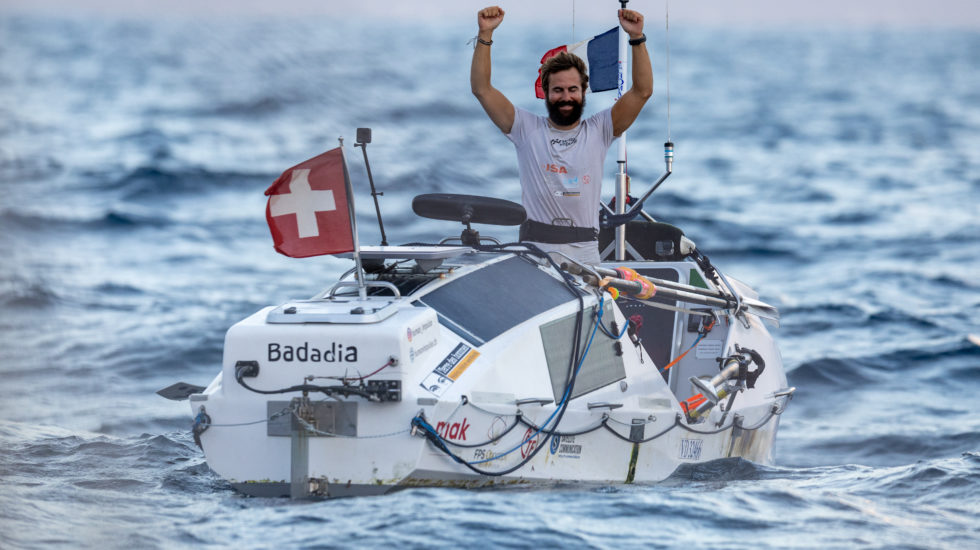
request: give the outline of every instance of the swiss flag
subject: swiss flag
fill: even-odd
[[[280,253],[292,257],[305,257],[354,251],[350,213],[348,207],[347,184],[348,174],[341,148],[336,148],[288,169],[264,192],[269,196],[266,213],[267,220],[274,242],[275,249]]]

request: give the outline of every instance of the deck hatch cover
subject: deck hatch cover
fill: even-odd
[[[613,341],[602,333],[597,331],[590,348],[580,369],[572,392],[571,399],[575,398],[623,379],[626,375],[622,357],[617,355]],[[540,330],[556,403],[560,402],[565,390],[568,377],[572,339],[577,313],[542,325]],[[583,352],[595,325],[594,321],[590,321],[592,309],[588,308],[581,329],[580,346]],[[607,327],[614,317],[611,304],[606,302],[603,312],[603,321]]]
[[[418,302],[435,310],[440,315],[440,321],[447,318],[451,323],[446,326],[475,346],[479,346],[536,315],[575,299],[565,284],[544,272],[528,261],[519,257],[514,257],[496,263],[461,277],[421,297]]]

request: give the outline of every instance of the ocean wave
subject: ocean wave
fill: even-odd
[[[798,335],[830,330],[841,330],[847,328],[890,330],[900,327],[909,330],[925,330],[942,329],[944,325],[937,320],[933,314],[909,311],[895,307],[887,306],[871,309],[867,306],[861,307],[852,304],[836,303],[820,303],[801,306],[789,306],[781,308],[784,321],[780,327],[787,335]]]
[[[963,481],[971,484],[975,490],[980,482],[980,465],[977,458],[977,451],[980,447],[980,432],[967,430],[956,432],[934,432],[921,429],[907,434],[884,434],[871,436],[860,434],[837,433],[832,437],[810,442],[800,448],[797,452],[815,456],[833,457],[842,462],[859,464],[866,468],[894,468],[898,475],[888,472],[874,480],[871,473],[861,477],[871,478],[867,483],[867,489],[877,491],[898,489],[897,483],[912,485],[933,474],[929,471],[937,464],[962,462],[973,469]],[[918,495],[916,489],[910,489],[909,497]]]
[[[380,114],[385,120],[398,121],[414,120],[423,117],[429,120],[449,120],[457,124],[463,123],[467,120],[476,118],[480,113],[470,105],[462,105],[458,102],[446,101],[432,101],[427,103],[415,104],[390,108]]]
[[[62,162],[51,156],[45,155],[29,156],[31,157],[18,156],[4,148],[0,147],[0,184],[22,184],[26,182],[36,182],[40,180],[49,179],[64,172],[65,168]],[[0,120],[7,118],[0,112]]]
[[[172,221],[165,216],[159,215],[140,214],[118,210],[107,210],[87,218],[77,217],[67,217],[55,215],[34,213],[7,209],[0,212],[0,227],[7,230],[28,232],[35,235],[51,232],[59,232],[68,231],[75,232],[130,229],[138,227],[154,227],[159,228],[171,225]]]
[[[783,312],[786,317],[790,317],[803,318],[808,320],[814,317],[821,318],[831,317],[836,319],[840,317],[849,318],[866,318],[866,312],[859,307],[846,303],[837,303],[829,302],[827,303],[821,303],[796,306],[787,306],[783,308]]]
[[[202,459],[199,450],[190,439],[189,433],[162,434],[142,434],[137,436],[121,437],[67,430],[52,426],[41,426],[6,421],[0,423],[0,439],[3,443],[8,463],[17,466],[5,476],[7,483],[15,484],[42,475],[45,484],[57,484],[63,480],[83,488],[117,490],[121,486],[125,490],[134,483],[139,487],[160,487],[168,470],[179,470],[185,463],[198,464]],[[136,478],[133,473],[145,474]]]
[[[665,483],[669,485],[676,485],[693,481],[699,482],[704,481],[722,481],[755,480],[763,478],[774,472],[773,468],[757,464],[751,461],[741,458],[724,458],[698,464],[682,464],[670,477]]]
[[[878,483],[876,488],[893,495],[906,497],[916,502],[936,503],[951,502],[962,499],[966,501],[974,497],[980,484],[980,452],[971,451],[962,453],[959,457],[920,461],[907,467],[897,468],[893,471],[878,473]],[[966,445],[973,444],[972,448],[976,449],[980,434],[973,433],[972,438],[962,437],[955,437],[956,443],[963,439]]]
[[[867,316],[867,322],[868,326],[872,327],[880,325],[886,325],[901,324],[909,327],[922,329],[939,327],[941,325],[929,318],[896,308],[892,307],[885,307]]]
[[[747,260],[754,258],[763,259],[784,259],[793,261],[807,258],[801,252],[799,245],[794,242],[792,234],[780,227],[770,227],[721,219],[707,211],[704,215],[680,214],[673,210],[686,208],[690,204],[682,199],[675,199],[672,206],[666,209],[675,212],[657,219],[663,222],[669,223],[682,229],[687,237],[693,240],[701,251],[711,257],[737,258]],[[665,206],[658,202],[658,207]]]
[[[769,246],[724,246],[718,245],[710,246],[709,242],[710,248],[706,247],[702,249],[699,245],[703,252],[707,253],[716,258],[727,258],[725,259],[737,258],[743,261],[748,261],[752,259],[764,260],[766,259],[799,260],[803,261],[806,257],[799,254],[796,248],[789,246],[785,247]]]
[[[878,369],[869,368],[871,363],[865,358],[833,358],[827,357],[806,362],[789,372],[788,376],[792,384],[798,386],[803,394],[809,393],[820,394],[824,392],[827,387],[845,390],[853,390],[874,381],[878,378],[872,374]]]
[[[59,295],[52,287],[42,280],[33,279],[14,278],[0,281],[0,307],[9,308],[37,309],[55,305],[61,301]]]
[[[881,219],[881,214],[875,211],[861,210],[857,211],[841,212],[824,216],[822,219],[823,223],[835,225],[858,225],[874,223]]]
[[[295,98],[268,95],[248,99],[225,101],[220,101],[202,106],[194,106],[178,108],[153,106],[148,108],[144,111],[145,115],[152,117],[177,117],[198,120],[214,117],[225,118],[256,117],[271,116],[279,114],[289,106],[298,102]],[[205,98],[201,98],[202,102],[206,102]]]
[[[838,303],[820,303],[800,306],[780,306],[781,318],[779,332],[780,336],[804,336],[826,331],[864,325],[868,315],[864,310],[852,304]]]
[[[822,393],[823,387],[830,386],[842,389],[855,388],[859,385],[877,381],[891,373],[911,373],[921,380],[943,375],[947,372],[958,372],[971,378],[980,376],[980,370],[976,369],[973,361],[980,359],[980,346],[973,345],[965,336],[961,339],[952,340],[930,347],[915,347],[901,348],[877,355],[854,357],[823,357],[803,363],[789,373],[793,383],[801,386],[801,390]]]
[[[205,116],[212,115],[224,117],[229,116],[246,116],[250,117],[270,115],[278,113],[291,103],[293,102],[283,97],[265,96],[242,101],[228,102],[215,105],[207,110],[200,110],[194,115],[199,116]]]
[[[139,166],[120,177],[105,183],[104,189],[121,189],[123,199],[136,202],[155,201],[168,197],[190,194],[198,195],[213,189],[253,186],[259,182],[268,184],[275,180],[276,175],[268,174],[229,172],[214,171],[199,167],[188,167],[170,168],[155,164]]]

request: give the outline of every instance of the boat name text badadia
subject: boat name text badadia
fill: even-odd
[[[268,343],[268,361],[301,362],[358,362],[358,351],[356,346],[345,346],[339,343],[335,342],[322,349],[310,346],[308,341],[299,346],[295,346],[273,343]]]

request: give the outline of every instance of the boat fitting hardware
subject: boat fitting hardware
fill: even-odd
[[[385,281],[366,281],[364,284],[365,287],[379,287],[386,288],[392,291],[395,299],[400,299],[401,295],[399,289],[392,283]],[[327,295],[327,299],[333,299],[337,292],[340,288],[353,287],[357,288],[360,287],[359,283],[350,281],[340,281],[331,288]]]
[[[586,404],[589,410],[605,408],[611,410],[623,407],[623,403],[596,402]]]
[[[235,367],[236,378],[255,377],[259,376],[259,363],[256,361],[237,361]]]
[[[553,399],[545,398],[525,398],[523,399],[516,400],[516,405],[520,406],[530,404],[537,404],[541,406],[552,404],[554,401]]]
[[[205,408],[202,404],[199,409],[194,421],[194,424],[192,430],[193,438],[196,445],[203,450],[203,447],[200,438],[202,434],[208,430],[212,423],[212,419],[207,413]]]
[[[797,388],[795,387],[789,387],[777,391],[772,394],[773,398],[778,398],[786,396],[792,396],[795,392]]]
[[[368,380],[366,383],[366,389],[369,394],[376,396],[382,402],[400,402],[402,393],[400,380]]]
[[[634,443],[640,443],[644,438],[645,427],[646,423],[645,419],[632,419],[630,430],[629,440]]]
[[[156,392],[159,396],[176,401],[181,401],[187,399],[193,395],[200,395],[205,391],[206,387],[191,384],[184,382],[178,382]]]
[[[415,436],[426,437],[425,433],[420,433],[419,424],[413,419],[411,426],[410,435]],[[425,422],[425,409],[419,409],[414,418]]]
[[[315,497],[324,497],[328,496],[328,488],[329,486],[327,478],[310,478],[309,480],[308,495]]]
[[[493,243],[497,245],[501,245],[501,242],[497,239],[491,236],[484,236],[480,235],[479,238],[480,242],[484,241],[488,241]],[[446,237],[439,241],[439,245],[445,244],[448,242],[460,241],[462,243],[462,237]]]

